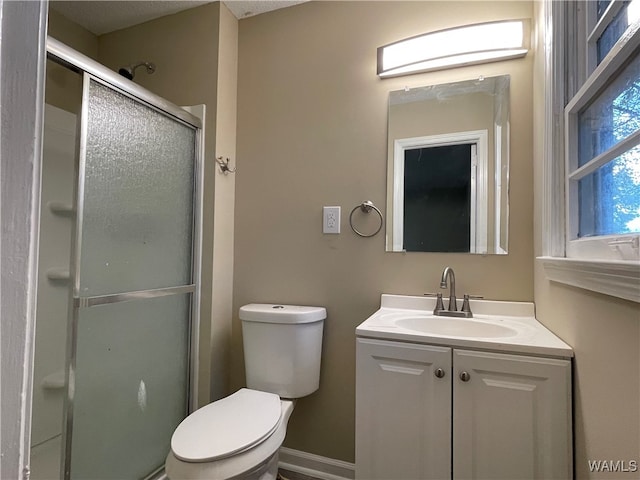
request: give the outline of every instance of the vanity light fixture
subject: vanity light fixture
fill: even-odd
[[[529,21],[520,19],[476,24],[436,31],[412,37],[378,48],[377,74],[382,78],[469,65],[522,57],[527,54],[529,41]]]

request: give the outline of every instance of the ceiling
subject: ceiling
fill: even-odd
[[[256,15],[306,2],[307,0],[255,0],[251,1],[239,0],[228,0],[223,2],[232,12],[238,19],[244,18]]]
[[[211,0],[149,0],[143,1],[133,0],[103,1],[51,0],[50,4],[51,8],[70,20],[82,26],[96,35],[100,35],[132,26],[167,15],[172,14],[211,2]],[[255,0],[251,1],[239,0],[225,0],[225,4],[238,19],[246,18],[252,16],[302,3],[307,0]]]

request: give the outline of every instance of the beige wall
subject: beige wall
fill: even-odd
[[[589,473],[588,460],[640,460],[640,306],[636,303],[548,281],[542,266],[537,263],[534,270],[536,314],[538,319],[573,347],[575,352],[574,378],[575,438],[575,470],[577,479],[596,478],[610,479],[637,477],[637,473]],[[542,223],[543,176],[544,84],[544,66],[541,45],[534,67],[534,101],[535,223],[535,255],[542,255],[542,239],[545,227]],[[541,5],[536,3],[536,17],[541,15]],[[544,25],[540,18],[539,25]]]
[[[224,174],[216,167],[215,182],[214,215],[213,271],[211,367],[211,399],[215,400],[228,394],[230,369],[229,362],[229,351],[231,335],[234,241],[235,174]],[[220,9],[216,126],[215,149],[215,156],[230,160],[232,168],[236,168],[236,122],[237,100],[238,50],[238,21],[223,4]]]
[[[235,229],[234,312],[232,355],[232,387],[244,384],[241,332],[236,309],[248,302],[276,302],[327,306],[320,391],[299,401],[291,419],[285,446],[345,461],[354,461],[355,327],[379,307],[380,293],[420,294],[436,290],[443,267],[450,264],[456,271],[458,290],[501,300],[533,300],[532,101],[532,58],[384,80],[376,76],[376,47],[422,32],[463,24],[509,18],[531,18],[532,4],[525,2],[313,2],[240,20],[238,102],[238,163]],[[409,86],[436,84],[507,73],[511,75],[511,211],[509,256],[422,253],[385,253],[384,234],[364,240],[350,230],[347,219],[352,208],[368,198],[383,208],[386,196],[387,92]],[[341,235],[322,235],[322,205],[342,205]]]
[[[74,114],[79,115],[82,98],[82,75],[47,59],[47,75],[45,89],[45,102]],[[49,9],[48,28],[48,35],[56,39],[91,58],[97,59],[98,51],[98,37],[79,25],[67,19],[53,10]]]
[[[542,266],[537,266],[535,270],[535,297],[537,318],[573,347],[575,352],[574,379],[575,464],[576,478],[627,478],[618,474],[589,474],[588,460],[640,460],[640,313],[637,303],[622,300],[547,281]]]
[[[494,112],[493,97],[486,93],[468,93],[448,98],[444,102],[436,99],[396,104],[389,107],[389,115],[392,120],[389,124],[389,137],[391,141],[388,147],[389,154],[393,153],[393,139],[445,134],[455,132],[485,129],[492,134],[494,123]]]
[[[66,18],[50,8],[48,22],[48,34],[90,58],[97,59],[98,53],[98,37],[78,24]]]

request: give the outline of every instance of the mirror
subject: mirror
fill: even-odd
[[[387,226],[385,250],[397,252],[463,252],[481,254],[506,254],[508,241],[509,95],[510,76],[505,75],[447,84],[419,87],[390,92],[388,122]]]

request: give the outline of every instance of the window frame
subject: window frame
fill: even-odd
[[[542,223],[543,227],[542,254],[538,259],[544,267],[547,279],[640,303],[640,260],[621,260],[617,249],[638,250],[638,234],[626,234],[598,237],[594,239],[571,239],[576,226],[575,210],[570,210],[577,200],[577,182],[570,181],[586,171],[577,168],[577,118],[579,111],[598,95],[602,88],[610,83],[640,45],[640,21],[630,27],[598,66],[594,67],[596,58],[595,45],[599,35],[622,6],[622,2],[614,0],[607,8],[599,22],[595,23],[595,2],[544,2],[542,16],[544,23],[545,108]],[[606,163],[618,149],[614,148],[602,155],[599,161]],[[621,142],[627,146],[637,143],[640,133],[635,133],[632,140]],[[578,55],[564,55],[568,51],[579,51]],[[585,165],[589,169],[595,169],[595,163]],[[587,30],[587,26],[596,24],[594,28]],[[570,99],[565,108],[566,99]]]
[[[578,132],[579,114],[591,101],[598,97],[600,91],[615,80],[620,70],[635,52],[640,43],[640,23],[635,23],[620,39],[599,65],[595,68],[565,108],[565,133],[566,203],[568,211],[566,218],[566,257],[583,259],[596,257],[600,259],[623,260],[618,254],[625,250],[635,251],[637,257],[639,234],[628,234],[606,235],[590,238],[577,239],[578,223],[578,188],[577,181],[608,163],[640,142],[640,129],[582,166],[578,167]],[[620,3],[612,2],[603,15],[603,20],[609,11],[613,10],[615,15],[620,9],[613,9]],[[594,51],[595,46],[590,34],[587,54]],[[591,2],[587,11],[595,9],[595,3]]]

